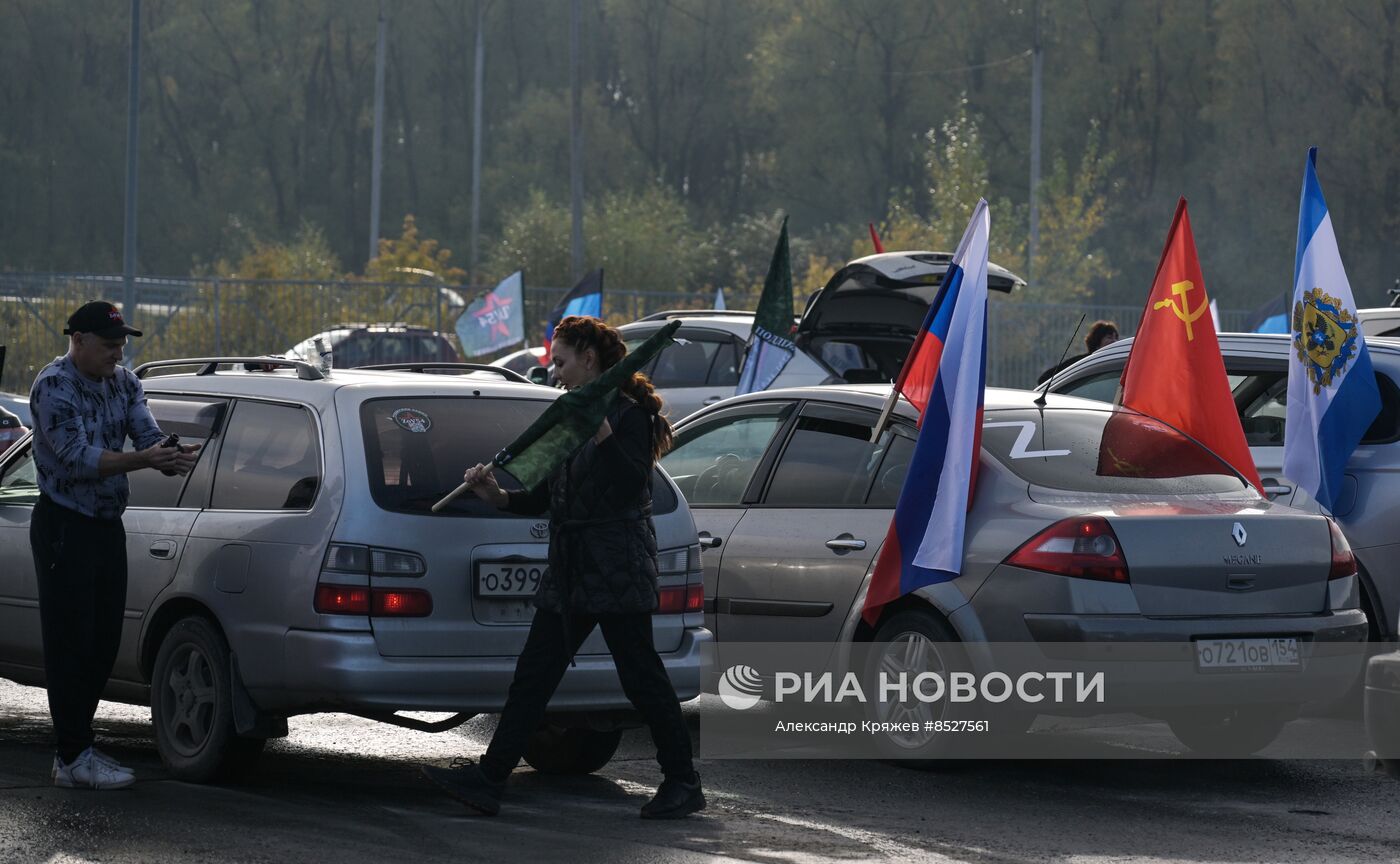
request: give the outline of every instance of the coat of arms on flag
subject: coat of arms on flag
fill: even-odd
[[[1341,299],[1331,295],[1319,288],[1305,290],[1302,298],[1295,303],[1292,318],[1292,336],[1299,363],[1305,367],[1315,395],[1341,377],[1349,362],[1356,356],[1359,331],[1357,318],[1352,309],[1346,307]]]

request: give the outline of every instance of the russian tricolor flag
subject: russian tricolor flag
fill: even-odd
[[[961,571],[965,522],[979,454],[987,355],[988,255],[990,220],[987,202],[980,199],[895,386],[896,390],[921,410],[920,425],[912,461],[867,591],[862,616],[872,626],[884,605],[920,588],[957,577]]]

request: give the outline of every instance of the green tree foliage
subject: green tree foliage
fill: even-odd
[[[791,214],[796,281],[808,288],[855,249],[865,254],[867,221],[934,232],[918,246],[953,243],[975,186],[993,202],[997,256],[1023,260],[1029,183],[1030,49],[1039,7],[1044,51],[1044,132],[1040,255],[1025,300],[1083,298],[1136,305],[1148,288],[1177,195],[1187,196],[1210,290],[1226,308],[1247,308],[1289,286],[1301,165],[1307,144],[1320,145],[1320,170],[1358,300],[1376,305],[1400,270],[1400,170],[1392,153],[1400,128],[1400,0],[1287,0],[1277,3],[1172,2],[1168,0],[990,0],[583,0],[584,190],[590,204],[590,266],[606,265],[611,289],[721,285],[741,296],[772,248],[763,226],[777,212]],[[146,0],[142,25],[140,272],[175,275],[243,256],[247,239],[225,227],[235,221],[271,243],[294,244],[304,221],[320,226],[332,258],[354,268],[370,256],[367,239],[376,21],[382,5],[388,17],[382,225],[414,213],[421,230],[457,250],[469,248],[474,48],[480,19],[485,43],[481,258],[461,265],[504,267],[527,221],[555,219],[568,194],[568,18],[556,0],[426,0],[388,5],[372,0]],[[10,0],[0,4],[0,269],[113,271],[121,267],[128,6],[73,0]],[[622,242],[610,206],[645,215],[660,188],[676,221],[634,226],[674,263],[667,270]],[[529,251],[533,285],[568,283],[558,225]],[[965,175],[930,179],[928,130],[940,165],[964,142],[942,134],[975,117],[975,147],[950,164]]]
[[[609,312],[625,322],[643,309],[641,301],[628,303],[618,289],[636,291],[662,291],[699,290],[698,278],[708,253],[706,236],[692,225],[686,211],[675,193],[656,184],[635,192],[604,193],[600,201],[586,208],[584,221],[589,267],[604,267]],[[523,269],[527,286],[569,286],[574,280],[570,270],[570,220],[568,204],[554,202],[537,189],[522,208],[503,227],[501,239],[490,255],[489,270],[498,277]]]
[[[891,201],[889,216],[879,231],[886,249],[921,249],[950,252],[957,247],[977,199],[987,196],[992,205],[991,260],[1022,274],[1033,271],[1036,283],[1016,298],[1060,302],[1092,300],[1092,288],[1115,275],[1100,241],[1105,228],[1113,158],[1100,152],[1099,129],[1092,123],[1081,148],[1078,164],[1072,166],[1067,158],[1057,154],[1040,187],[1040,239],[1034,269],[1028,268],[1028,208],[1005,198],[992,200],[989,166],[978,122],[964,101],[957,112],[937,130],[926,133],[925,190],[908,190]],[[866,240],[857,240],[852,255],[866,254]],[[920,199],[927,201],[925,213],[918,204]]]
[[[250,238],[250,247],[234,265],[222,260],[216,267],[217,274],[225,278],[257,280],[306,280],[329,281],[341,278],[340,265],[330,248],[322,229],[308,222],[303,222],[291,243],[280,243]]]
[[[450,264],[452,253],[448,248],[439,248],[439,240],[420,238],[415,217],[410,213],[404,217],[401,237],[380,239],[378,255],[365,267],[365,277],[368,281],[384,283],[405,282],[411,283],[420,281],[425,277],[449,284],[459,283],[467,276],[465,271]]]

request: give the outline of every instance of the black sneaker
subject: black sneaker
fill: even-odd
[[[688,780],[683,780],[668,778],[664,780],[652,800],[642,807],[640,814],[642,819],[678,819],[706,808],[706,803],[698,773],[693,773]]]
[[[449,795],[469,807],[485,815],[496,816],[500,809],[500,799],[504,791],[504,782],[492,782],[483,774],[478,765],[469,763],[456,767],[444,768],[432,766],[420,766],[421,773]]]

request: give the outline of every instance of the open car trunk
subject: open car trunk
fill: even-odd
[[[894,380],[935,297],[953,256],[945,252],[899,252],[874,255],[859,259],[843,267],[810,299],[797,329],[796,344],[848,383],[881,383]],[[1026,283],[1014,274],[998,265],[988,264],[988,290],[1008,293]]]

